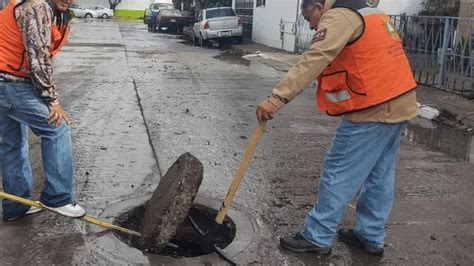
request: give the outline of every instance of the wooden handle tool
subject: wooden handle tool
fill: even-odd
[[[222,224],[225,217],[230,207],[236,192],[239,186],[248,167],[250,161],[253,156],[254,152],[263,133],[265,128],[266,122],[259,124],[252,135],[248,145],[238,167],[232,181],[227,194],[217,215],[215,219],[215,223]]]

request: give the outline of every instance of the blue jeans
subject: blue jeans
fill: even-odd
[[[49,112],[48,107],[36,93],[31,83],[0,81],[0,159],[2,171],[2,182],[4,191],[24,198],[31,198],[32,185],[33,179],[28,154],[28,127],[32,130],[34,134],[41,138],[41,148],[44,173],[45,177],[44,186],[39,200],[47,206],[56,207],[63,206],[72,202],[72,177],[73,173],[72,158],[72,145],[69,125],[63,122],[58,126],[48,124],[47,119]],[[19,216],[25,213],[29,207],[7,200],[3,200],[3,217],[7,219]]]
[[[347,207],[358,191],[360,191],[356,209],[357,224],[355,228],[356,236],[367,245],[377,248],[383,247],[385,235],[384,227],[390,213],[393,201],[395,168],[397,155],[401,139],[401,133],[406,128],[407,122],[396,124],[374,123],[353,123],[342,119],[337,129],[331,146],[324,161],[323,172],[320,179],[318,200],[312,210],[306,215],[304,228],[301,233],[307,240],[320,247],[327,247],[331,246],[333,238],[336,232],[336,228],[343,216]]]

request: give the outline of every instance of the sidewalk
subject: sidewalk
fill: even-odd
[[[417,90],[418,102],[422,104],[436,109],[440,111],[440,115],[438,120],[466,131],[471,132],[474,127],[474,100],[469,100],[453,93],[444,91],[434,88],[420,85]],[[247,44],[232,45],[232,49],[234,53],[242,55],[249,59],[265,64],[283,72],[288,72],[292,66],[298,62],[300,55],[291,53],[278,49],[255,43],[245,43]]]

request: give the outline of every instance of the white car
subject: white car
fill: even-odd
[[[215,8],[203,9],[199,14],[198,19],[193,28],[193,40],[194,44],[199,44],[202,46],[211,40],[231,39],[235,39],[239,42],[243,42],[243,32],[242,19],[236,15],[235,11],[230,7],[219,7]]]
[[[69,10],[73,12],[74,17],[81,18],[97,18],[98,16],[98,15],[95,10],[90,9],[78,4],[72,4],[69,9]]]
[[[95,5],[97,6],[92,6],[88,8],[96,12],[98,18],[99,17],[103,19],[106,19],[114,16],[113,10],[109,8],[107,8],[103,6]]]

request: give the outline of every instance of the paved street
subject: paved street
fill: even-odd
[[[284,74],[261,63],[242,60],[227,53],[224,49],[194,47],[177,35],[148,33],[144,24],[137,21],[94,21],[74,20],[71,40],[55,62],[55,75],[64,107],[72,117],[75,169],[75,189],[78,202],[84,205],[90,215],[110,222],[126,209],[141,203],[149,197],[168,168],[182,153],[190,152],[204,164],[204,179],[197,198],[214,206],[225,196],[235,170],[256,124],[255,113],[256,104],[265,97]],[[406,139],[400,151],[394,209],[387,228],[386,255],[381,258],[370,257],[335,240],[331,255],[324,257],[308,254],[293,254],[279,248],[279,238],[300,229],[305,214],[313,205],[323,159],[339,119],[316,113],[314,102],[314,91],[309,88],[270,122],[234,201],[235,221],[248,220],[250,227],[237,232],[244,241],[229,252],[239,264],[378,265],[474,265],[474,193],[474,164],[437,152],[414,146]],[[225,262],[214,254],[197,258],[177,259],[149,256],[120,242],[112,233],[76,220],[59,217],[50,213],[42,213],[14,222],[0,222],[0,264],[101,264],[221,264]],[[36,173],[35,197],[41,188],[41,170],[37,139],[32,137],[31,159]],[[354,225],[354,211],[349,206],[343,225]]]

